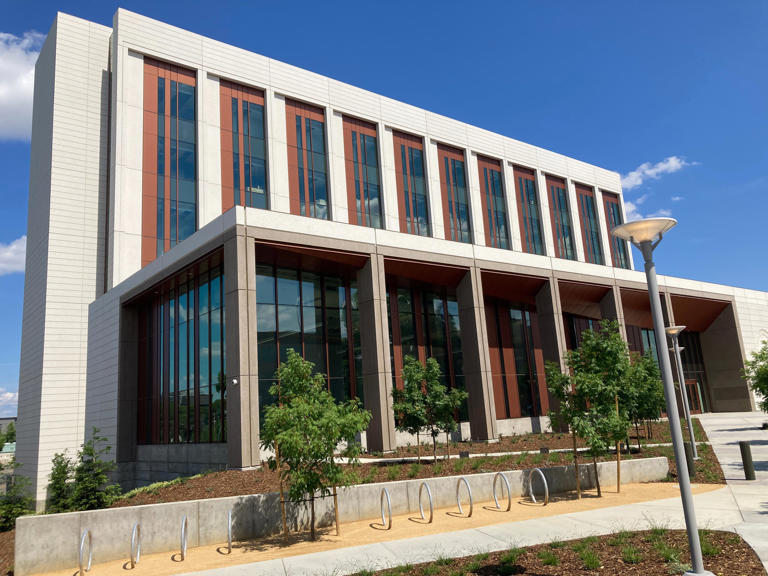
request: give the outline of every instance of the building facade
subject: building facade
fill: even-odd
[[[461,412],[462,434],[480,440],[546,427],[549,404],[543,362],[560,361],[584,331],[603,319],[616,319],[633,352],[653,349],[653,332],[644,275],[633,270],[630,246],[609,234],[625,218],[620,178],[616,173],[410,106],[120,9],[111,29],[59,13],[36,66],[17,454],[43,501],[53,453],[75,450],[95,426],[110,441],[124,487],[217,467],[246,468],[260,464],[259,422],[277,366],[290,347],[314,362],[337,398],[358,397],[374,416],[363,440],[370,450],[389,450],[404,439],[395,433],[391,399],[406,355],[437,358],[448,386],[463,386],[470,394]],[[659,278],[667,322],[685,325],[683,368],[695,411],[752,410],[755,402],[740,375],[746,357],[768,334],[768,293],[664,276]]]

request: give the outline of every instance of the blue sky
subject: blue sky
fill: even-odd
[[[720,2],[548,2],[411,2],[342,2],[122,2],[121,7],[518,139],[619,172],[625,177],[625,199],[635,215],[670,214],[681,222],[656,252],[660,273],[768,291],[768,260],[764,255],[768,192],[768,3],[762,1]],[[0,227],[0,301],[4,307],[0,331],[0,415],[15,414],[23,295],[23,238],[26,228],[29,167],[30,69],[43,34],[47,32],[58,10],[110,26],[118,3],[99,0],[66,2],[5,0],[0,25]]]

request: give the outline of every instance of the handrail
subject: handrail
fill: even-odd
[[[529,485],[530,495],[533,503],[537,503],[534,493],[533,489],[532,480],[533,472],[538,472],[538,473],[542,480],[544,488],[544,500],[543,505],[546,506],[549,501],[549,493],[547,481],[541,469],[535,468],[530,471],[529,476]]]
[[[429,518],[428,523],[432,523],[433,519],[433,499],[431,490],[427,482],[422,482],[420,485],[418,498],[419,504],[419,509],[422,521],[425,517],[425,516],[422,504],[422,492],[425,487],[428,495],[429,503]]]
[[[231,554],[232,550],[232,509],[229,509],[228,514],[228,554]]]
[[[187,545],[187,540],[188,522],[187,517],[188,516],[184,515],[181,522],[181,532],[180,553],[181,561],[184,561],[186,559]]]
[[[391,500],[389,492],[386,487],[383,487],[381,492],[380,503],[381,512],[382,524],[387,530],[391,529],[392,525]],[[388,518],[388,522],[385,518],[384,509],[384,497],[386,496]]]
[[[78,560],[79,562],[79,576],[83,576],[85,572],[90,571],[92,563],[92,538],[90,530],[85,529],[82,534],[80,543]],[[86,540],[87,535],[88,547],[88,561],[87,566],[83,569],[83,560],[84,548]]]
[[[469,497],[469,502],[470,506],[468,516],[468,518],[472,516],[473,508],[473,498],[471,488],[466,478],[462,476],[457,480],[456,491],[456,499],[460,515],[463,514],[463,510],[461,502],[459,497],[460,493],[460,488],[462,481],[467,489]]]
[[[497,481],[499,477],[503,480],[503,484],[506,488],[507,494],[507,504],[506,511],[510,511],[512,503],[511,490],[509,482],[502,472],[497,472],[494,477],[492,486],[493,492],[493,496],[495,503],[497,509],[501,509],[498,499],[497,494]]]
[[[133,526],[131,538],[131,543],[130,564],[132,570],[139,562],[141,554],[141,530],[140,525],[137,521]]]

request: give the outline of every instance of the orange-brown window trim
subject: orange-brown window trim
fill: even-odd
[[[263,91],[234,83],[221,79],[220,86],[220,119],[222,179],[222,212],[226,212],[235,205],[234,176],[233,134],[232,98],[236,98],[238,102],[245,101],[264,106],[265,102]],[[241,105],[236,108],[238,117],[237,121],[240,128],[238,132],[239,154],[239,185],[240,191],[239,198],[241,207],[246,205],[244,169],[243,114]]]
[[[534,171],[520,166],[514,166],[513,170],[515,182],[516,196],[516,203],[518,210],[518,220],[523,252],[545,254],[544,250],[541,223],[540,205],[538,199],[538,188]],[[528,181],[532,182],[532,190],[536,201],[535,206],[537,214],[530,214],[530,207],[524,200],[530,192],[526,187]]]
[[[472,230],[469,209],[469,193],[467,184],[466,163],[463,151],[443,144],[438,144],[438,154],[444,224],[444,233],[446,239],[471,243]],[[464,201],[466,205],[467,233],[469,238],[463,239],[456,236],[461,235],[460,207],[456,205],[454,192],[457,188],[457,184],[463,185],[464,191]],[[463,183],[454,182],[455,175],[449,167],[447,175],[445,167],[446,159],[450,167],[452,159],[463,164]]]
[[[170,190],[170,175],[169,164],[171,137],[170,81],[179,82],[196,87],[196,72],[174,65],[146,57],[144,61],[143,102],[143,151],[142,174],[142,221],[141,266],[145,266],[156,259],[159,239],[163,242],[163,252],[171,248],[170,227],[170,195],[166,193],[163,199],[163,223],[164,233],[162,238],[158,238],[157,222],[158,212],[158,119],[159,115],[158,102],[158,78],[166,79],[164,110],[164,155],[166,168],[164,172],[164,191]]]
[[[498,160],[478,155],[478,168],[481,197],[482,219],[484,227],[486,247],[500,247],[507,248],[509,245],[509,239],[505,237],[504,239],[498,237],[497,231],[500,224],[504,234],[507,234],[506,209],[505,204],[502,208],[504,213],[500,214],[496,207],[488,203],[494,200],[492,192],[489,188],[491,184],[490,180],[485,178],[485,168],[489,171],[493,170],[502,173],[502,163]],[[503,186],[503,177],[502,180],[502,200],[505,202]],[[504,218],[503,222],[499,223],[497,218]]]
[[[550,219],[556,258],[576,259],[573,253],[572,235],[566,236],[563,231],[571,232],[571,223],[569,219],[570,213],[568,203],[568,189],[566,181],[561,178],[547,174],[546,177],[546,192],[549,199]],[[565,190],[564,207],[565,215],[558,203],[559,199],[553,190],[553,189],[561,188]],[[567,254],[570,248],[571,255]]]
[[[378,209],[379,221],[383,215],[380,203],[381,197],[379,169],[376,175],[377,185],[376,196],[371,198],[367,189],[362,157],[364,153],[363,147],[360,142],[355,142],[355,136],[360,134],[374,138],[376,142],[376,156],[374,160],[378,169],[378,137],[376,125],[353,117],[343,116],[344,150],[348,212],[349,223],[365,226],[375,226],[369,219],[369,201],[375,198]],[[359,192],[360,198],[356,197]],[[371,214],[371,218],[376,216]]]
[[[620,238],[613,237],[611,233],[614,227],[622,224],[621,218],[621,205],[618,195],[610,192],[602,191],[606,224],[608,236],[610,240],[610,250],[613,267],[629,268],[629,260],[627,250],[626,242]],[[615,208],[616,217],[614,222],[614,213],[611,207]]]
[[[416,233],[414,220],[418,211],[416,203],[416,197],[410,183],[412,180],[411,167],[403,164],[401,149],[404,145],[406,151],[410,148],[419,150],[424,158],[423,138],[398,131],[393,131],[394,152],[396,172],[398,208],[400,231],[404,233]],[[405,188],[406,184],[409,190],[408,199],[409,206],[407,210]],[[409,215],[411,219],[410,230],[408,219]],[[429,229],[429,219],[426,225]],[[426,179],[426,172],[423,177]]]
[[[575,187],[580,216],[582,237],[585,257],[585,261],[590,263],[603,264],[603,259],[599,227],[599,218],[597,212],[597,202],[593,188],[579,183],[575,183]],[[588,207],[586,199],[590,199],[594,212],[593,216],[587,211]]]
[[[325,112],[322,108],[294,100],[286,99],[286,131],[288,155],[289,188],[290,196],[290,210],[292,214],[301,215],[300,182],[300,177],[298,159],[299,154],[296,127],[296,117],[313,120],[323,123],[325,130]],[[309,171],[305,168],[300,175],[303,180],[303,188],[306,194],[310,193]],[[306,198],[307,206],[314,198]],[[304,149],[300,153],[304,155]],[[307,209],[307,215],[311,215]],[[327,174],[327,165],[325,169]]]

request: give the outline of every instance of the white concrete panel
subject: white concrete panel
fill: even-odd
[[[502,173],[504,180],[505,197],[509,221],[510,240],[512,249],[518,252],[522,252],[522,246],[521,233],[519,225],[519,216],[517,202],[517,186],[514,176],[514,169],[512,165],[506,162],[502,162]]]
[[[268,182],[270,197],[270,208],[275,211],[289,213],[290,209],[290,197],[288,167],[288,152],[286,132],[286,117],[285,98],[270,89],[266,93],[267,136],[268,140]]]
[[[439,160],[436,142],[428,139],[425,140],[425,159],[427,166],[427,178],[426,180],[428,191],[432,236],[435,238],[446,238],[444,226],[442,196],[440,181],[440,175]]]
[[[464,152],[466,161],[467,177],[468,190],[467,190],[469,205],[473,243],[480,245],[485,245],[485,237],[484,216],[482,211],[481,194],[478,169],[478,162],[476,154],[468,154],[466,150]]]
[[[329,162],[328,185],[331,208],[331,215],[335,222],[349,223],[348,202],[346,184],[346,169],[344,155],[344,142],[343,117],[341,113],[330,113],[326,109],[326,136],[328,143],[328,158]]]
[[[384,201],[385,213],[385,228],[396,232],[400,230],[400,224],[398,204],[397,174],[395,167],[395,155],[393,135],[391,128],[385,128],[383,123],[379,123],[379,136],[380,150],[382,158],[382,192]]]
[[[568,195],[569,209],[572,227],[572,233],[574,241],[577,258],[578,262],[585,262],[586,260],[584,248],[581,222],[579,210],[578,198],[573,180],[569,178],[566,181]]]
[[[536,188],[539,201],[540,211],[540,220],[545,246],[545,251],[547,255],[554,257],[555,253],[554,246],[553,233],[551,223],[549,196],[546,184],[546,180],[543,172],[537,169],[535,172],[536,176]]]

